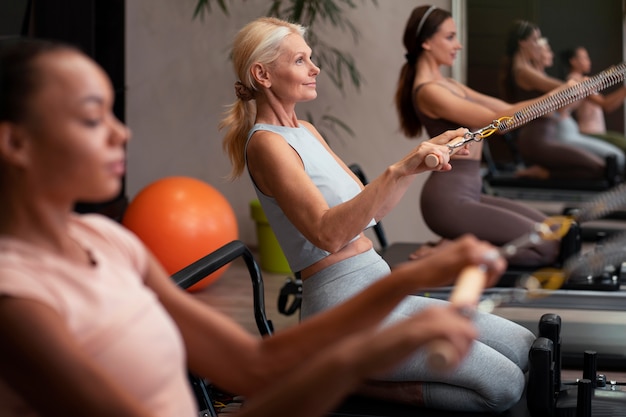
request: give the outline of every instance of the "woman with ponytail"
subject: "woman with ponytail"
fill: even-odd
[[[404,33],[403,42],[406,52],[406,61],[401,69],[395,97],[395,101],[401,129],[408,138],[419,138],[424,129],[428,135],[435,135],[449,129],[466,126],[473,130],[488,126],[493,120],[510,115],[530,104],[531,100],[523,101],[512,104],[478,92],[445,75],[441,69],[452,65],[457,53],[462,47],[457,38],[457,27],[449,11],[433,6],[419,6],[414,9],[407,22]],[[432,172],[424,185],[421,195],[421,210],[425,222],[433,232],[446,239],[454,239],[466,233],[470,233],[495,245],[502,245],[533,230],[536,224],[545,220],[546,216],[537,210],[513,200],[482,194],[481,162],[483,142],[470,144],[469,155],[456,154],[451,156],[451,172]],[[509,264],[521,266],[544,266],[553,264],[557,258],[559,250],[559,241],[549,241],[520,251],[509,260]],[[517,175],[544,175],[544,168],[533,167]],[[559,145],[575,151],[578,156],[578,149],[564,144]],[[501,140],[495,137],[487,140]]]
[[[371,241],[363,232],[393,209],[417,175],[428,170],[450,171],[448,142],[464,134],[467,129],[459,128],[441,132],[439,136],[421,143],[399,161],[392,164],[365,187],[328,145],[313,125],[298,118],[295,110],[297,103],[316,99],[316,80],[320,70],[311,60],[311,50],[304,38],[304,27],[272,18],[261,18],[245,26],[235,38],[232,54],[237,81],[235,88],[237,99],[225,116],[221,126],[227,131],[223,142],[232,162],[234,177],[247,170],[263,209],[292,269],[303,281],[301,317],[303,325],[331,308],[343,305],[354,297],[384,283],[402,286],[402,282],[376,252]],[[524,389],[528,350],[535,336],[523,327],[494,315],[478,313],[473,320],[480,335],[465,359],[454,372],[443,373],[428,366],[426,351],[419,351],[401,365],[379,376],[364,388],[369,394],[426,407],[464,411],[500,411],[508,409],[519,400]],[[401,321],[431,306],[450,304],[444,301],[413,295],[409,291],[403,300],[384,320],[387,325]],[[430,154],[436,155],[441,163],[433,168],[427,166],[424,159]],[[438,253],[404,265],[416,268],[415,262],[428,261]],[[443,270],[438,285],[450,278]],[[419,272],[414,279],[428,286]],[[448,245],[439,252],[448,252]]]

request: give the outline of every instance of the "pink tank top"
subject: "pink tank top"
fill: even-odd
[[[187,378],[184,346],[177,327],[151,290],[145,286],[143,280],[147,267],[147,252],[137,238],[121,226],[106,217],[92,214],[72,217],[70,232],[77,242],[92,253],[97,265],[93,267],[72,263],[53,254],[10,238],[0,238],[0,295],[36,300],[54,309],[65,321],[69,330],[88,355],[111,375],[125,390],[138,399],[158,417],[191,417],[197,415],[197,409]],[[0,417],[21,417],[38,415],[0,378]]]

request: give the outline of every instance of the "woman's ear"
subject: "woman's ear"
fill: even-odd
[[[252,66],[251,71],[252,75],[257,85],[262,86],[268,89],[271,85],[269,74],[265,67],[261,63],[256,63]]]
[[[21,165],[25,164],[28,158],[27,155],[27,148],[26,139],[21,129],[11,122],[6,121],[4,122],[0,122],[0,157],[5,160],[16,164],[17,165]]]

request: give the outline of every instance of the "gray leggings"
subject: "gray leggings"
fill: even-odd
[[[528,329],[495,315],[479,313],[474,320],[480,335],[463,363],[452,373],[431,372],[425,363],[425,355],[419,351],[389,375],[388,381],[423,382],[423,400],[426,407],[455,411],[498,412],[508,409],[518,402],[524,390],[529,350],[536,337]],[[389,266],[373,249],[331,266],[304,280],[301,318],[304,319],[343,302],[390,272]],[[443,305],[446,301],[410,295],[392,311],[386,320],[387,324],[401,320],[431,305]]]
[[[426,225],[435,233],[444,238],[455,239],[464,234],[472,234],[481,239],[499,246],[530,232],[535,224],[546,220],[546,215],[524,204],[508,199],[482,194],[482,185],[479,160],[455,159],[451,162],[453,169],[447,172],[433,172],[424,184],[421,195],[421,211]],[[507,261],[510,265],[527,266],[544,266],[554,263],[559,253],[559,241],[547,241],[535,246],[521,250]]]

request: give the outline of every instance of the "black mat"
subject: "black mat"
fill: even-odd
[[[511,409],[503,413],[475,413],[465,412],[436,410],[416,407],[384,401],[358,396],[352,396],[345,401],[342,405],[329,415],[333,417],[441,417],[491,417],[495,416],[508,417],[531,417],[526,406],[526,398],[524,397]]]

